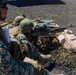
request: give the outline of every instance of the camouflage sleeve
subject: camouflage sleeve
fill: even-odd
[[[35,75],[33,74],[34,72],[34,68],[31,64],[19,61],[17,61],[13,58],[12,57],[7,49],[3,47],[0,47],[0,75]]]

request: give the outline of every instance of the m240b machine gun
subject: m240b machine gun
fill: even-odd
[[[54,33],[61,32],[68,28],[73,27],[75,26],[71,25],[62,27],[55,27],[57,28],[53,27],[49,27],[45,25],[44,25],[42,26],[38,27],[40,26],[34,28],[34,33],[31,35],[35,36],[39,36],[42,35],[40,36],[44,35],[48,35],[50,33]]]
[[[38,49],[39,47],[39,50],[40,52],[45,54],[50,53],[51,50],[59,49],[58,48],[60,44],[59,41],[55,35],[57,32],[61,32],[68,28],[73,27],[75,26],[71,25],[63,27],[59,27],[53,28],[55,27],[49,27],[45,25],[42,26],[33,28],[35,29],[34,30],[34,31],[32,35],[32,36],[37,38],[35,38],[36,40],[35,39],[33,43]]]

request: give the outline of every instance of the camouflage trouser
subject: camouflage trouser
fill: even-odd
[[[10,54],[7,47],[6,46],[1,40],[0,43],[0,75],[34,75],[34,68],[32,64],[31,66],[31,64],[20,61],[14,59]]]

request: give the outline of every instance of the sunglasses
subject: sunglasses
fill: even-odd
[[[6,8],[7,6],[7,2],[4,2],[4,3],[0,5],[0,8]]]

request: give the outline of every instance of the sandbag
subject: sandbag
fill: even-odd
[[[20,33],[21,33],[21,32],[18,26],[15,27],[11,28],[10,27],[9,32],[10,36],[16,35]]]
[[[63,44],[64,48],[65,48],[71,51],[76,52],[76,37],[71,30],[64,30],[64,32],[60,33],[61,34],[57,37],[59,40],[59,42]]]

